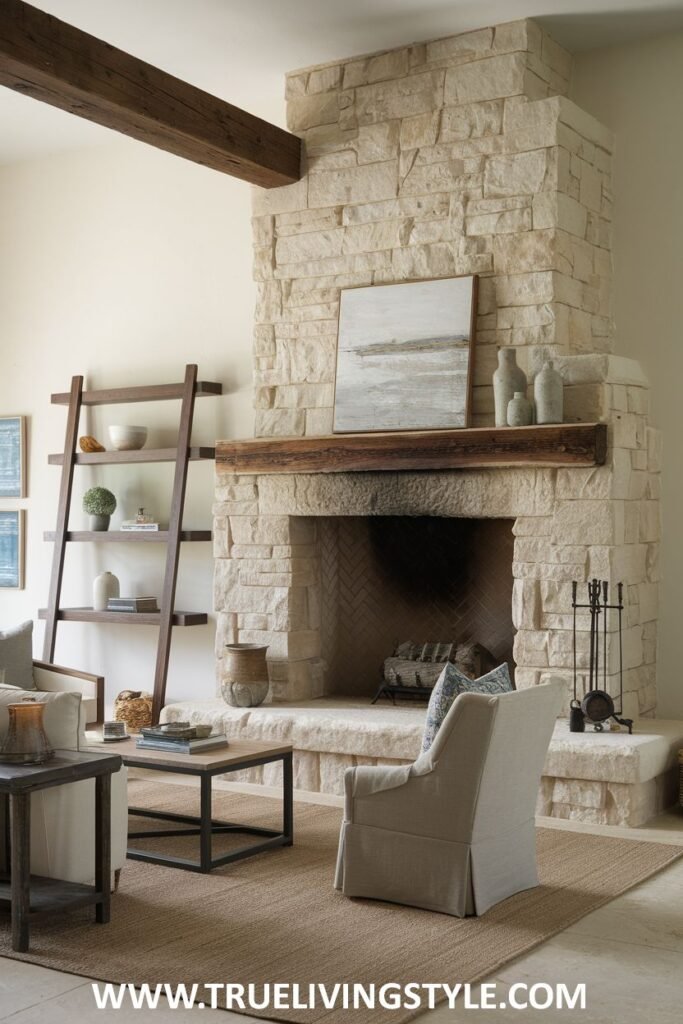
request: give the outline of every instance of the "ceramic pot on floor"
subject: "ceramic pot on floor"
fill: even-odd
[[[269,689],[269,678],[266,657],[268,647],[260,644],[226,644],[223,662],[223,678],[221,689],[223,697],[229,705],[237,707],[252,707],[260,705],[267,696]]]

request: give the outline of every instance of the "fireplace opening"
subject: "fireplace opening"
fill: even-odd
[[[412,652],[426,644],[458,645],[478,644],[489,653],[494,664],[507,662],[513,672],[512,569],[514,540],[511,519],[471,519],[405,516],[401,517],[324,517],[317,520],[321,560],[321,638],[326,694],[373,698],[382,682],[385,661],[402,645],[413,644]],[[483,670],[491,666],[485,653],[481,660]],[[442,660],[446,651],[437,653]]]

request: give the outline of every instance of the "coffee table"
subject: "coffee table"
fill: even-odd
[[[29,918],[37,915],[95,904],[96,923],[106,924],[110,921],[111,881],[111,775],[121,768],[121,758],[117,754],[59,750],[52,760],[41,765],[25,765],[0,763],[0,911],[11,912],[12,948],[19,953],[29,949]],[[31,795],[41,790],[91,778],[95,779],[95,886],[91,886],[30,875],[30,811]],[[11,810],[11,830],[8,824]]]
[[[218,867],[276,847],[291,846],[293,842],[293,782],[291,746],[230,739],[229,746],[201,754],[187,754],[137,748],[134,737],[117,743],[114,747],[126,766],[196,777],[200,778],[200,815],[196,816],[131,807],[128,814],[185,826],[181,828],[129,832],[129,839],[190,835],[199,835],[199,861],[129,847],[127,855],[130,859],[159,864],[196,872],[207,873]],[[215,776],[279,761],[283,764],[283,823],[281,831],[212,819],[212,781]],[[226,833],[244,834],[259,840],[214,858],[212,851],[212,836]],[[106,744],[99,742],[95,749],[101,749]]]

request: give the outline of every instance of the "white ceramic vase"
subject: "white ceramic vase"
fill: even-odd
[[[93,611],[106,611],[109,598],[120,597],[120,591],[119,580],[113,573],[106,571],[96,577],[93,584]]]
[[[526,393],[527,385],[526,373],[517,365],[515,348],[501,348],[498,352],[498,367],[494,373],[493,378],[495,417],[495,426],[500,427],[508,425],[507,413],[509,404],[516,392]]]
[[[507,414],[507,425],[511,427],[518,427],[531,425],[533,418],[533,408],[531,403],[526,397],[524,392],[516,391],[508,405]]]
[[[563,423],[563,380],[559,372],[554,369],[552,361],[547,361],[534,380],[534,396],[536,412],[536,422],[542,424]]]

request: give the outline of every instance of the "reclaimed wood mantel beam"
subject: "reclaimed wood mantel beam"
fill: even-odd
[[[300,179],[301,140],[282,129],[225,102],[19,0],[2,0],[0,7],[0,84],[189,160],[267,188],[293,183]]]
[[[603,423],[577,423],[513,428],[471,428],[439,431],[333,435],[318,437],[274,437],[240,441],[217,441],[216,446],[216,464],[219,471],[247,474],[318,473],[435,470],[523,466],[548,467],[604,465],[606,459],[607,445],[607,425]]]

